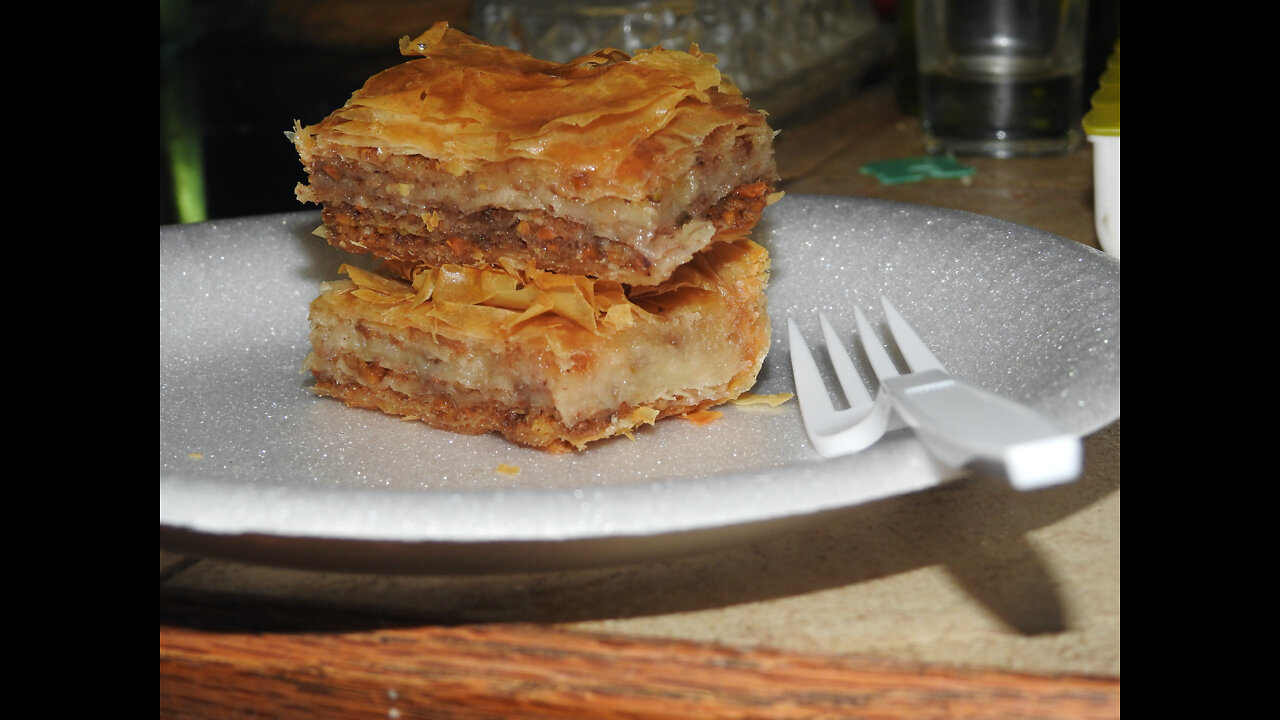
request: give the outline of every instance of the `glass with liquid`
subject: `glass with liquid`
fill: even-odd
[[[1076,149],[1082,141],[1084,41],[1088,0],[916,0],[917,51],[922,119],[927,149],[933,153],[975,154],[1002,157],[1064,153]]]

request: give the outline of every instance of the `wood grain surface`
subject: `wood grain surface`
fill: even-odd
[[[1119,679],[1040,675],[908,665],[875,659],[736,649],[698,643],[630,639],[562,631],[529,625],[412,628],[336,634],[264,634],[212,632],[161,625],[160,690],[162,716],[176,718],[232,717],[381,718],[859,718],[892,720],[942,718],[1119,718]]]

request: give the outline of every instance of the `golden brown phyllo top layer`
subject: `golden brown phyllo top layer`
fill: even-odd
[[[457,176],[479,163],[519,160],[547,163],[568,181],[590,175],[592,194],[643,197],[658,161],[669,163],[685,149],[720,128],[737,127],[737,132],[770,133],[762,113],[749,110],[739,90],[716,69],[713,55],[656,48],[631,55],[617,50],[601,50],[563,64],[535,59],[516,51],[484,43],[440,22],[415,39],[401,39],[403,55],[422,56],[374,75],[347,103],[323,122],[295,131],[324,137],[325,142],[358,147],[376,147],[387,153],[428,156]]]
[[[350,265],[343,265],[345,291],[371,307],[380,307],[379,318],[384,324],[443,330],[445,325],[453,332],[479,337],[497,337],[528,331],[548,334],[565,344],[583,333],[601,335],[625,330],[634,323],[651,321],[669,307],[686,307],[702,296],[720,303],[735,292],[733,285],[742,279],[723,275],[732,266],[757,277],[767,273],[769,258],[764,248],[748,239],[716,244],[679,268],[665,283],[636,289],[613,281],[545,272],[504,262],[500,268],[405,266],[388,262],[375,273]]]

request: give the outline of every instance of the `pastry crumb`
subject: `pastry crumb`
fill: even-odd
[[[700,410],[681,416],[686,420],[692,422],[696,425],[703,426],[707,425],[724,416],[722,412],[714,410]]]
[[[772,407],[776,407],[787,402],[794,397],[794,393],[759,394],[747,392],[730,402],[735,405],[741,406],[764,405],[768,405]]]

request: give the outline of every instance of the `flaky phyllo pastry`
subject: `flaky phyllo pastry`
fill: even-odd
[[[602,51],[563,65],[536,60],[507,49],[486,45],[440,24],[417,39],[402,41],[402,52],[424,56],[375,75],[343,107],[317,125],[296,128],[293,137],[310,178],[298,191],[300,200],[322,204],[330,241],[348,250],[431,264],[485,265],[498,256],[535,263],[544,270],[598,276],[634,284],[657,283],[724,231],[749,231],[765,205],[776,173],[771,151],[772,133],[764,119],[715,68],[713,56],[663,50],[640,52],[633,59],[618,50]]]
[[[553,450],[576,448],[667,415],[688,413],[730,400],[752,386],[768,346],[769,320],[764,307],[769,255],[748,237],[764,208],[776,198],[771,129],[705,54],[654,49],[634,55],[606,49],[563,65],[486,44],[439,23],[417,39],[400,42],[404,55],[421,56],[376,75],[328,118],[290,133],[309,177],[297,197],[322,205],[323,233],[331,244],[352,252],[373,254],[387,260],[379,274],[345,266],[348,279],[329,284],[312,306],[312,355],[307,362],[321,393],[467,434],[496,431],[521,444]]]
[[[669,280],[628,298],[616,282],[537,272],[527,285],[512,282],[517,276],[507,272],[450,267],[418,271],[411,281],[346,268],[350,279],[329,283],[312,307],[312,353],[307,362],[320,393],[337,396],[352,404],[418,418],[436,427],[470,433],[497,431],[522,444],[557,450],[583,447],[589,441],[622,433],[665,416],[697,411],[732,399],[752,386],[769,344],[769,323],[763,293],[768,271],[768,254],[749,239],[715,245],[678,270]]]

